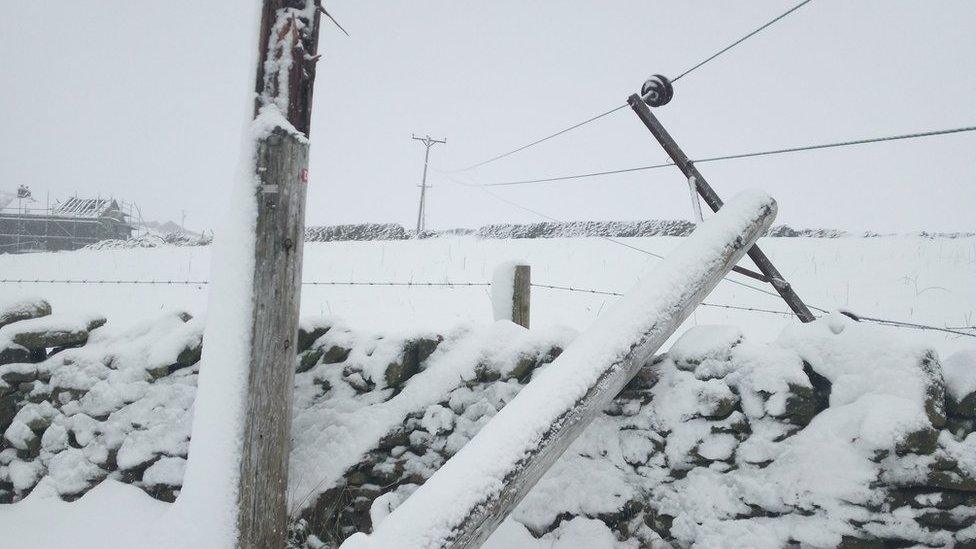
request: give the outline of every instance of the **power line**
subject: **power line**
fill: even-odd
[[[565,222],[562,220],[551,216],[537,210],[532,209],[500,196],[488,190],[481,185],[463,182],[455,178],[452,174],[433,168],[436,171],[447,177],[450,182],[465,188],[476,189],[498,200],[516,208],[533,214],[548,220],[556,222]],[[664,256],[610,237],[602,236],[597,236],[602,240],[660,259],[664,259]],[[749,284],[726,277],[722,279],[727,282],[778,298],[780,298],[779,294]]]
[[[449,173],[434,169],[446,177],[452,183],[465,188],[476,189],[500,201],[518,209],[522,210],[553,222],[561,223],[566,222],[537,210],[524,206],[485,189],[483,185],[462,182],[454,177]],[[663,260],[663,256],[606,236],[599,236],[600,239],[655,257]]]
[[[454,173],[468,171],[512,155],[600,119],[626,107],[626,103],[565,128],[554,133],[521,146],[460,169],[450,171]],[[799,4],[727,46],[670,80],[673,83],[748,39],[777,22],[811,1],[805,0]]]
[[[210,281],[204,280],[130,280],[118,279],[112,280],[98,279],[0,279],[0,283],[31,284],[101,285],[208,285]],[[489,282],[453,282],[449,281],[421,282],[409,281],[405,282],[383,281],[303,281],[302,285],[321,286],[386,286],[409,287],[467,287],[490,286]]]
[[[451,171],[451,173],[461,172],[471,170],[512,155],[556,137],[609,115],[622,109],[629,105],[624,104],[563,129],[547,136],[514,149],[479,162],[466,167]]]
[[[861,139],[768,150],[708,157],[690,160],[693,163],[706,163],[766,156],[876,143],[920,138],[976,131],[976,126],[965,126],[963,127]],[[579,179],[657,169],[676,165],[672,162],[596,172],[591,172],[544,178],[488,183],[480,185],[486,187],[523,185]]]
[[[512,181],[482,184],[486,187],[500,186],[510,186],[561,181],[565,180],[578,179],[625,173],[655,169],[674,166],[672,161],[667,163],[619,169],[562,176],[538,179]]]
[[[690,68],[686,70],[677,76],[671,79],[672,83],[677,81],[683,77],[709,62],[765,29],[794,12],[812,0],[805,0],[751,32],[722,49]]]
[[[959,331],[956,329],[939,327],[877,318],[858,316],[859,320],[897,327],[937,331],[972,337],[976,337],[976,334]],[[434,169],[446,176],[450,182],[463,187],[477,189],[499,200],[519,209],[529,212],[549,220],[558,222],[562,221],[547,214],[521,205],[489,191],[481,185],[461,182],[448,173]],[[664,256],[624,242],[609,237],[601,236],[597,238],[664,260]],[[779,294],[742,282],[723,276],[724,281],[761,293],[775,297],[780,298]],[[792,315],[793,313],[763,309],[709,303],[707,306],[747,310]],[[607,295],[622,295],[615,292],[599,290],[585,290],[568,287],[560,287],[552,285],[540,285],[538,286]],[[831,311],[821,307],[807,303],[808,308],[823,314],[831,314]]]
[[[895,135],[814,145],[737,154],[704,158],[691,161],[697,163],[713,162],[772,155],[823,149],[866,144],[934,136],[968,132],[976,130],[976,126],[966,126],[964,127]]]

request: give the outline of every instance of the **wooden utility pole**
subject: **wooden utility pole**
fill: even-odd
[[[291,433],[293,389],[300,300],[306,188],[308,179],[309,134],[321,7],[316,0],[265,0],[262,9],[256,82],[254,174],[257,212],[253,282],[253,312],[241,463],[237,501],[238,549],[261,549],[285,546],[287,530],[287,488]]]
[[[442,140],[433,139],[428,134],[424,137],[418,137],[412,134],[412,139],[419,141],[424,144],[426,148],[424,165],[422,178],[420,200],[418,212],[418,217],[416,231],[417,238],[420,238],[425,230],[425,219],[426,213],[425,208],[426,192],[427,186],[426,182],[429,160],[430,149],[436,144],[442,144],[446,143],[446,139]]]

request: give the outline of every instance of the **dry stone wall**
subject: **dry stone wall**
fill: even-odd
[[[686,333],[669,352],[648,364],[534,488],[511,516],[539,538],[579,517],[601,520],[626,547],[716,547],[730,539],[749,547],[976,547],[976,352],[940,359],[934,352],[877,328],[834,315],[809,325],[788,328],[775,343],[754,343],[733,327],[698,327]],[[298,338],[294,442],[289,492],[293,516],[292,547],[333,547],[356,531],[369,531],[461,448],[543,368],[547,368],[572,339],[570,332],[527,331],[509,323],[431,333],[380,334],[358,331],[331,321],[305,322]],[[41,482],[50,483],[64,500],[74,500],[106,478],[137,485],[152,497],[169,502],[178,497],[187,454],[203,325],[188,315],[174,312],[134,326],[116,327],[100,318],[60,318],[42,299],[8,305],[0,315],[0,503],[16,503]]]

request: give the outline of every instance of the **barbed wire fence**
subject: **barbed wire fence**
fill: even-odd
[[[51,284],[107,286],[118,285],[175,286],[196,286],[199,290],[209,284],[208,280],[112,279],[61,279],[21,278],[19,279],[0,279],[0,284]],[[493,283],[485,281],[374,281],[302,281],[303,286],[427,288],[489,288]],[[976,326],[936,326],[867,316],[853,315],[858,320],[891,327],[929,331],[936,331],[961,336],[976,337]],[[533,288],[611,297],[622,297],[626,293],[618,291],[541,283],[530,283]],[[787,318],[795,316],[793,312],[788,311],[703,301],[700,306],[753,313],[771,314]],[[812,307],[823,314],[832,314],[829,310],[818,307]]]

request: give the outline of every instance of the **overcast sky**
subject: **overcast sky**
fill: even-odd
[[[308,223],[329,224],[369,221],[415,224],[423,151],[411,132],[449,140],[433,150],[431,164],[442,170],[466,166],[622,104],[650,73],[675,75],[794,4],[795,0],[734,2],[582,1],[334,0],[327,7],[351,34],[350,38],[324,23],[313,117]],[[17,15],[0,18],[0,188],[6,191],[27,183],[41,201],[78,195],[109,195],[139,204],[147,219],[178,221],[185,209],[188,228],[213,228],[235,173],[245,94],[253,88],[252,20],[237,0],[142,2],[123,0],[31,2],[4,0]],[[815,0],[792,15],[678,82],[673,102],[657,113],[692,158],[976,124],[976,1],[865,1]],[[951,136],[703,165],[702,171],[723,197],[750,186],[766,189],[780,201],[780,223],[889,231],[976,229],[976,132]],[[560,183],[495,189],[498,196],[561,219],[690,218],[687,185],[675,169],[667,169]],[[667,157],[628,108],[584,128],[457,178],[482,183],[621,168],[665,161]],[[539,220],[536,216],[432,172],[428,224],[434,228]]]

